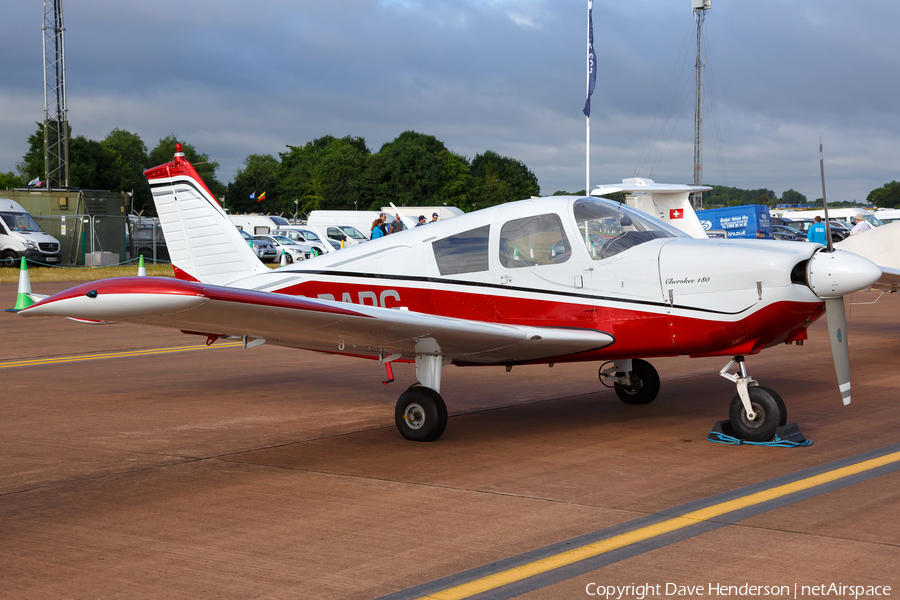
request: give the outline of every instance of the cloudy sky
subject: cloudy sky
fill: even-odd
[[[68,109],[73,132],[101,141],[114,127],[134,132],[151,148],[171,133],[221,162],[218,178],[227,183],[249,154],[273,154],[328,134],[362,136],[374,152],[406,129],[434,135],[451,150],[471,158],[487,149],[524,161],[538,177],[542,192],[584,189],[587,0],[255,0],[213,0],[129,2],[118,0],[64,0]],[[841,1],[833,0],[714,0],[705,22],[704,183],[784,191],[792,187],[812,199],[821,197],[817,137],[823,138],[829,200],[864,200],[869,191],[900,176],[900,4],[894,0]],[[591,185],[615,182],[635,174],[668,183],[692,183],[695,26],[688,0],[595,1],[593,18],[599,72],[591,119]],[[13,171],[27,148],[27,137],[43,119],[42,0],[5,2],[0,39],[0,172]]]

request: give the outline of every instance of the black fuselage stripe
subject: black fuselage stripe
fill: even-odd
[[[326,276],[415,282],[467,287],[509,290],[527,293],[534,293],[555,296],[584,299],[594,301],[613,302],[658,307],[669,307],[669,303],[634,299],[610,297],[559,291],[527,288],[480,282],[462,281],[439,278],[415,276],[352,272],[325,270],[298,270],[294,273]],[[750,306],[735,312],[719,311],[675,304],[670,307],[676,309],[723,315],[736,315],[748,310]]]

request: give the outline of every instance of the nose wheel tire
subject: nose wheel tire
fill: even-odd
[[[633,383],[627,386],[617,383],[613,386],[619,399],[626,404],[648,404],[656,398],[660,390],[660,379],[657,371],[649,362],[639,359],[632,359],[632,375]],[[615,375],[624,375],[619,373]]]
[[[775,391],[770,388],[762,386],[756,386],[763,390],[773,397],[775,401],[781,416],[779,420],[779,426],[784,426],[787,422],[787,413],[786,406],[782,398]]]
[[[402,394],[397,402],[395,410],[395,423],[402,436],[408,440],[425,442],[437,440],[443,433],[446,427],[448,418],[446,406],[439,393],[430,388],[418,385],[414,385]]]
[[[751,406],[757,417],[751,421],[747,418],[747,414],[739,395],[735,395],[731,403],[729,413],[730,423],[733,429],[741,439],[754,442],[763,442],[771,440],[774,436],[778,427],[786,423],[786,409],[780,396],[769,389],[761,386],[751,386],[748,390]]]

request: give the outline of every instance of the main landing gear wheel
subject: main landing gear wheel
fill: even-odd
[[[649,362],[639,359],[632,359],[632,385],[613,384],[615,391],[620,400],[627,404],[648,404],[656,398],[660,390],[660,379],[657,371]],[[623,376],[623,373],[616,373],[617,376]]]
[[[419,385],[414,385],[405,391],[398,399],[395,410],[395,423],[402,436],[408,440],[425,442],[437,440],[443,433],[446,427],[448,418],[446,406],[439,393],[430,388]]]
[[[770,389],[760,386],[750,386],[748,390],[751,406],[757,417],[751,421],[748,418],[739,394],[735,395],[731,402],[729,416],[731,426],[741,439],[754,442],[763,442],[771,440],[774,436],[778,427],[785,424],[787,418],[785,405],[779,395]]]

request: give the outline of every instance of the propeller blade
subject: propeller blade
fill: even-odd
[[[847,324],[843,296],[825,298],[826,310],[826,317],[836,375],[844,406],[851,402],[851,389],[849,363],[849,350],[847,340]]]

